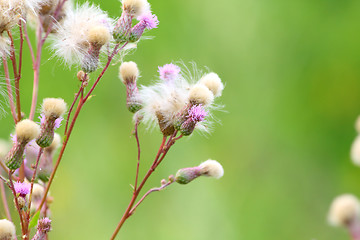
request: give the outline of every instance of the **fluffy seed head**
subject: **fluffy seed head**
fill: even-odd
[[[6,141],[2,139],[0,139],[0,161],[4,158],[11,148],[10,144]]]
[[[122,0],[123,10],[130,14],[131,16],[136,17],[137,17],[145,13],[150,11],[150,4],[146,1],[148,0]]]
[[[354,164],[358,166],[360,166],[360,135],[358,135],[355,139],[352,145],[350,155],[351,155],[351,159]]]
[[[15,226],[12,222],[5,219],[1,219],[3,220],[0,220],[0,239],[3,240],[11,240],[15,239],[16,233]]]
[[[90,43],[97,45],[102,46],[109,42],[111,38],[111,36],[108,28],[106,28],[103,26],[96,26],[92,28],[91,28],[88,33],[88,39]]]
[[[53,117],[58,118],[62,116],[66,111],[67,110],[67,106],[64,100],[60,98],[47,98],[43,100],[42,108],[42,112],[47,118],[49,117]]]
[[[110,31],[113,27],[111,25],[113,21],[98,7],[85,3],[84,5],[78,6],[73,10],[67,12],[66,17],[61,24],[58,24],[56,37],[54,37],[53,47],[57,56],[63,57],[64,60],[69,64],[83,64],[84,58],[89,55],[89,53],[91,46],[90,38],[93,40],[101,40],[102,43],[108,40],[108,36],[110,35]],[[102,27],[102,34],[95,34],[92,29],[98,29]],[[104,33],[106,29],[109,33]],[[99,49],[99,55],[101,50]]]
[[[210,159],[200,164],[199,166],[201,169],[201,171],[202,175],[216,178],[218,179],[222,177],[224,173],[224,171],[222,166],[219,162]]]
[[[41,201],[41,200],[43,196],[45,191],[43,186],[39,184],[38,185],[37,183],[33,185],[33,191],[32,195],[33,201],[38,202],[36,201]]]
[[[212,92],[215,97],[217,97],[221,96],[224,86],[221,80],[217,74],[213,72],[212,72],[205,75],[201,78],[199,82],[202,84],[203,84]]]
[[[132,61],[128,62],[123,62],[120,67],[119,72],[119,76],[123,82],[125,84],[130,83],[134,83],[139,76],[139,70],[136,63]]]
[[[22,142],[22,141],[27,142],[38,137],[40,133],[40,127],[34,122],[28,119],[26,119],[17,123],[15,130],[17,138],[17,141]]]
[[[355,127],[356,131],[360,134],[360,117],[359,115],[355,123]]]
[[[350,194],[345,194],[340,196],[339,196],[334,199],[331,205],[328,216],[328,220],[332,225],[337,226],[346,226],[351,223],[355,220],[359,218],[360,208],[360,204],[357,198],[354,196]]]
[[[189,100],[192,104],[197,105],[201,104],[201,105],[205,106],[209,105],[213,102],[214,98],[214,96],[212,92],[205,86],[201,84],[196,84],[190,89],[189,96]]]

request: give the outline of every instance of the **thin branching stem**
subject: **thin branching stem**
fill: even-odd
[[[17,120],[15,107],[14,103],[13,96],[12,88],[10,80],[9,70],[6,58],[7,57],[3,56],[3,64],[5,76],[6,83],[8,96],[9,100],[10,108],[13,118],[13,119],[16,125]]]

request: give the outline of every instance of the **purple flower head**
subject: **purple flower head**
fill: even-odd
[[[160,75],[160,79],[161,79],[168,82],[168,81],[172,81],[176,79],[178,77],[181,70],[180,67],[174,64],[170,63],[171,64],[165,64],[165,65],[161,67],[160,65],[158,68],[159,69],[158,71]]]
[[[142,25],[146,28],[150,30],[150,29],[157,28],[157,27],[159,23],[158,19],[156,15],[151,13],[152,12],[148,12],[138,17],[138,19]]]
[[[17,141],[17,137],[16,134],[10,134],[11,139],[14,145]]]
[[[207,115],[207,113],[205,109],[200,105],[195,105],[197,106],[193,106],[190,110],[189,108],[188,115],[189,119],[194,122],[200,122],[204,120]]]
[[[54,130],[58,129],[61,125],[61,123],[63,119],[63,117],[60,117],[56,119],[55,122],[54,126]],[[40,122],[41,125],[45,123],[46,119],[45,115],[43,114],[42,114],[39,116]]]
[[[20,182],[15,182],[14,184],[15,192],[21,196],[21,197],[25,197],[26,195],[30,193],[30,191],[31,185],[28,183],[22,182],[24,183]]]
[[[45,218],[39,220],[38,223],[37,227],[38,231],[40,231],[46,233],[50,231],[51,229],[51,222],[52,222],[49,218],[45,217]]]

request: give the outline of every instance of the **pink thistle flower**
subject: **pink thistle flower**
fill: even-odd
[[[205,117],[207,116],[207,112],[206,111],[201,105],[196,105],[198,106],[193,106],[190,110],[189,108],[188,115],[189,119],[195,123],[204,121]]]
[[[45,218],[41,219],[38,221],[38,225],[37,227],[38,231],[40,231],[45,232],[45,233],[50,231],[51,229],[51,222],[52,222],[49,218],[45,217]]]
[[[60,117],[56,119],[55,122],[54,126],[54,130],[58,129],[61,125],[61,123],[63,119],[63,117]],[[45,115],[43,113],[39,116],[40,122],[41,125],[45,123],[46,119]]]
[[[158,19],[156,15],[151,13],[152,12],[148,12],[138,17],[139,22],[131,29],[131,31],[129,39],[130,42],[135,42],[139,40],[143,33],[145,29],[149,29],[157,28],[157,27],[159,23]]]
[[[21,197],[25,197],[26,195],[30,193],[30,191],[31,185],[29,183],[21,182],[15,182],[14,185],[15,192],[21,196]]]
[[[158,71],[160,75],[160,79],[164,80],[165,81],[172,81],[176,79],[178,77],[181,70],[180,67],[174,64],[170,63],[171,64],[165,64],[165,65],[161,67],[160,65],[158,68],[159,69]]]
[[[151,13],[152,12],[148,12],[138,17],[138,19],[145,29],[146,28],[150,30],[150,29],[157,28],[157,27],[159,23],[158,19],[156,15]]]

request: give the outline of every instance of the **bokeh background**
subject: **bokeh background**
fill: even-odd
[[[201,178],[186,186],[174,185],[164,191],[151,195],[128,221],[120,232],[119,239],[136,239],[259,240],[285,239],[300,240],[345,240],[350,238],[344,230],[330,227],[326,221],[328,208],[333,198],[341,193],[352,193],[360,197],[360,170],[350,162],[349,149],[356,135],[353,125],[360,111],[360,1],[356,0],[272,0],[196,0],[151,0],[152,8],[160,20],[159,28],[148,33],[156,38],[140,42],[137,51],[125,58],[137,62],[141,70],[141,84],[152,83],[157,73],[157,66],[180,60],[186,63],[193,61],[218,73],[227,85],[219,102],[224,103],[226,112],[215,113],[222,123],[216,125],[210,136],[196,135],[179,141],[170,152],[166,160],[150,179],[144,190],[160,185],[160,180],[182,168],[196,165],[210,157],[224,164],[225,176],[219,180]],[[117,75],[118,64],[108,71],[80,116],[77,123],[51,191],[55,201],[52,206],[53,228],[50,239],[108,239],[129,202],[136,164],[136,145],[131,133],[133,127],[130,114],[125,108],[125,90]],[[75,69],[69,70],[48,52],[44,54],[42,63],[39,100],[45,97],[62,97],[70,104],[78,87]],[[142,175],[151,162],[161,141],[161,135],[158,131],[148,132],[141,128],[142,160]],[[23,80],[21,84],[23,109],[30,109],[32,81],[30,59],[27,54]],[[117,0],[97,1],[113,18],[120,15],[120,4]],[[7,138],[13,128],[10,114],[1,119],[0,138]]]

